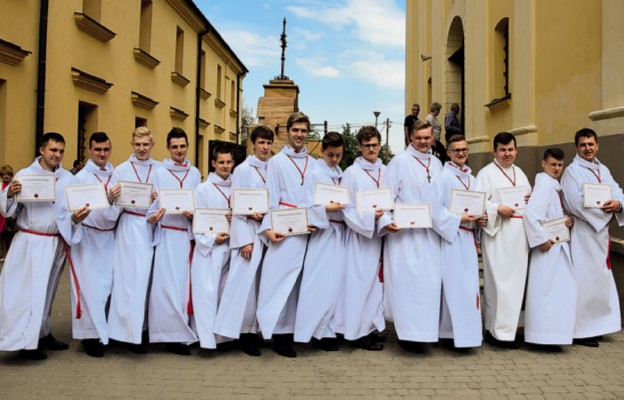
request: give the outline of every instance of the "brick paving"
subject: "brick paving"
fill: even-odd
[[[135,355],[121,345],[110,346],[104,358],[94,359],[84,354],[78,341],[71,340],[68,277],[64,276],[55,302],[53,331],[58,339],[70,341],[70,349],[62,352],[48,352],[49,358],[41,363],[17,359],[15,353],[0,353],[0,399],[264,399],[287,398],[314,399],[374,399],[393,398],[426,399],[496,399],[527,400],[624,399],[624,332],[608,336],[597,349],[575,346],[568,347],[560,354],[541,353],[525,347],[513,351],[494,348],[486,345],[470,354],[461,355],[441,347],[431,348],[427,355],[413,355],[398,347],[393,329],[388,329],[386,347],[382,352],[369,352],[344,345],[339,352],[328,353],[303,345],[296,346],[300,357],[293,359],[281,358],[265,347],[261,357],[249,357],[236,350],[225,352],[205,352],[194,346],[191,357],[177,356],[166,352],[162,346],[153,345],[147,355]]]

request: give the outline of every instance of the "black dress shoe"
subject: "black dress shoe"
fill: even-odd
[[[293,334],[274,334],[273,337],[272,347],[275,352],[280,355],[284,357],[293,358],[297,357],[297,353],[295,351],[292,346],[293,342]]]
[[[320,339],[313,338],[312,341],[313,346],[317,348],[321,349],[325,351],[338,351],[339,349],[338,340],[335,338],[323,338],[319,340]]]
[[[592,338],[579,338],[577,339],[573,339],[573,343],[574,345],[578,345],[596,348],[594,347],[599,347],[599,343],[596,339]]]
[[[65,350],[69,348],[68,344],[57,340],[53,337],[51,333],[44,337],[39,339],[38,346],[39,349],[58,350]]]
[[[487,330],[484,341],[490,345],[501,348],[513,350],[514,349],[518,349],[520,346],[517,342],[513,341],[502,341],[497,339],[488,331]]]
[[[368,336],[371,336],[372,339],[379,343],[383,343],[386,342],[386,336],[380,332],[376,331],[374,331]]]
[[[531,344],[534,350],[544,352],[555,353],[559,353],[563,351],[562,347],[557,345],[549,344]]]
[[[289,358],[296,358],[297,354],[295,350],[294,350],[292,346],[281,346],[273,345],[273,349],[278,355]]]
[[[97,339],[84,339],[81,343],[86,354],[92,357],[104,357],[104,347],[102,343]]]
[[[186,356],[188,356],[191,354],[189,346],[187,346],[181,343],[167,343],[166,347],[168,351],[174,354]]]
[[[20,350],[19,357],[23,359],[34,360],[42,360],[47,359],[47,354],[42,351],[38,349],[33,349],[35,350]]]
[[[370,351],[380,351],[384,348],[383,344],[376,341],[369,335],[365,336],[352,342],[353,347],[359,348]]]
[[[239,349],[249,356],[260,356],[261,353],[258,347],[260,341],[257,335],[248,333],[249,334],[241,334],[238,343]]]
[[[405,349],[406,350],[413,353],[419,354],[423,354],[425,353],[427,349],[425,343],[413,341],[399,340],[399,345]]]
[[[136,354],[144,354],[148,353],[148,347],[146,343],[142,343],[140,344],[130,344],[129,349],[132,352]]]

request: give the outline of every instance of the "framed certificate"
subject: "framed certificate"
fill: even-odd
[[[460,215],[464,214],[481,216],[485,212],[486,194],[485,192],[471,191],[455,189],[452,189],[450,196],[450,205],[449,209],[452,213]]]
[[[194,212],[193,221],[193,233],[229,233],[229,224],[225,215],[229,213],[229,209],[218,209],[196,208]]]
[[[321,205],[325,206],[332,203],[349,204],[349,187],[340,186],[329,184],[325,184],[317,182],[315,184],[313,201],[315,205]]]
[[[526,203],[524,199],[525,196],[528,192],[528,188],[524,186],[518,186],[516,187],[510,187],[502,188],[498,189],[501,204],[505,205],[513,209],[522,209],[526,208]]]
[[[141,209],[149,209],[151,202],[151,195],[153,188],[152,184],[141,183],[125,181],[119,181],[121,189],[121,195],[115,200],[115,205],[119,207],[127,207]]]
[[[232,213],[235,215],[251,215],[255,213],[267,213],[269,209],[268,203],[269,203],[268,189],[243,189],[239,188],[237,189],[233,189],[231,197]]]
[[[428,203],[396,203],[394,210],[394,223],[400,228],[432,228],[431,211],[431,205]]]
[[[195,209],[194,196],[193,190],[189,189],[160,189],[158,195],[159,203],[160,207],[166,209],[165,214],[181,214],[185,211],[192,211]]]
[[[606,184],[599,184],[583,183],[583,206],[586,208],[601,208],[607,200],[613,199],[612,198],[611,186]]]
[[[295,235],[308,234],[308,227],[307,208],[289,208],[287,209],[271,210],[270,213],[272,225],[272,229],[287,236]]]
[[[570,229],[566,226],[567,216],[562,217],[547,221],[541,223],[544,228],[547,232],[550,240],[554,241],[556,243],[565,242],[570,240]]]
[[[394,197],[391,188],[383,188],[377,189],[356,192],[356,211],[359,213],[374,211],[377,209],[388,210],[392,210],[394,207]]]
[[[56,179],[55,175],[49,174],[44,174],[38,175],[19,175],[14,178],[21,183],[22,187],[21,192],[16,194],[16,201],[19,202],[55,201],[55,187]]]
[[[98,183],[96,184],[91,184],[69,185],[65,186],[65,194],[67,202],[67,209],[71,212],[76,211],[86,206],[91,209],[95,209],[106,208],[110,206],[107,197],[105,189],[103,184]]]

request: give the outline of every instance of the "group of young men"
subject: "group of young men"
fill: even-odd
[[[171,156],[161,163],[150,158],[154,141],[147,127],[137,127],[132,136],[133,154],[115,169],[109,161],[113,144],[104,132],[93,133],[89,142],[90,159],[75,177],[61,167],[65,141],[59,133],[44,134],[39,157],[0,193],[0,213],[16,219],[19,227],[0,276],[0,350],[17,351],[26,359],[46,359],[45,349],[60,350],[69,347],[50,335],[51,306],[65,260],[70,266],[73,338],[81,340],[86,354],[101,358],[110,339],[130,344],[132,352],[146,353],[148,343],[164,343],[173,354],[190,355],[189,345],[198,342],[202,349],[215,349],[221,343],[235,341],[244,353],[258,357],[262,340],[271,340],[273,350],[284,357],[296,357],[293,342],[308,343],[327,351],[338,350],[339,336],[359,348],[375,351],[383,349],[385,323],[392,320],[401,346],[412,352],[425,352],[427,344],[440,341],[461,352],[481,345],[484,326],[486,343],[505,348],[518,348],[517,328],[524,319],[524,340],[550,351],[561,351],[560,345],[575,343],[597,347],[597,337],[620,330],[619,304],[608,256],[608,224],[613,216],[623,225],[623,193],[605,166],[597,160],[598,136],[586,128],[575,134],[576,156],[561,178],[564,156],[560,149],[547,149],[533,189],[523,171],[514,164],[517,151],[514,135],[504,132],[494,136],[494,159],[474,177],[468,164],[468,143],[462,135],[451,136],[447,143],[448,162],[443,165],[430,151],[435,141],[428,121],[415,121],[407,148],[385,166],[378,157],[382,140],[376,127],[364,127],[356,134],[361,154],[343,173],[339,165],[345,147],[341,135],[330,131],[322,140],[322,159],[315,160],[304,147],[311,123],[306,115],[294,112],[287,121],[288,144],[272,157],[273,131],[260,125],[251,134],[253,152],[235,171],[232,151],[218,146],[213,153],[213,172],[201,183],[201,173],[187,160],[188,141],[183,129],[172,128],[165,143]],[[290,235],[273,229],[270,214],[228,215],[230,232],[193,233],[191,209],[175,215],[160,206],[157,192],[162,189],[193,189],[196,208],[231,209],[232,189],[268,189],[270,210],[307,208],[308,234]],[[395,203],[428,203],[431,208],[431,228],[399,228],[390,209],[358,210],[354,201],[358,192],[391,187]],[[68,211],[63,189],[68,184],[102,183],[111,207]],[[21,190],[20,175],[56,175],[56,201],[16,202],[16,196]],[[154,184],[150,210],[114,206],[122,191],[121,181]],[[452,190],[485,192],[486,204],[484,215],[452,214],[449,204]],[[347,186],[351,202],[322,205],[314,203],[315,183]],[[597,208],[583,207],[583,183],[610,184],[613,198]],[[570,242],[553,241],[542,224],[567,215],[566,226],[572,228]],[[526,187],[525,204],[515,207],[503,203],[500,188]],[[479,242],[483,253],[485,325],[482,321],[478,259]],[[523,298],[527,303],[522,317]]]

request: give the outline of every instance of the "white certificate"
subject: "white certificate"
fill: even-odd
[[[195,209],[194,202],[194,197],[193,190],[189,189],[160,189],[158,194],[159,204],[160,208],[166,208],[165,214],[181,214],[185,211],[191,212]]]
[[[291,208],[287,209],[271,210],[270,212],[272,225],[272,229],[287,236],[293,235],[308,234],[308,227],[307,208]]]
[[[549,235],[549,239],[556,243],[570,241],[570,229],[566,226],[567,216],[563,217],[558,218],[551,220],[542,222],[542,225]]]
[[[151,202],[151,195],[153,188],[152,184],[141,183],[125,181],[119,181],[121,189],[121,195],[115,200],[115,205],[119,207],[128,207],[140,209],[149,209]]]
[[[325,206],[333,203],[348,204],[349,202],[349,187],[340,186],[329,184],[325,184],[317,182],[316,181],[314,191],[314,197],[313,197],[315,205],[321,205]]]
[[[193,233],[229,233],[229,224],[225,215],[229,213],[229,209],[218,209],[196,208],[194,212],[193,221]]]
[[[21,183],[22,187],[21,192],[16,194],[16,202],[55,201],[55,187],[56,179],[55,175],[50,175],[42,174],[40,175],[24,175],[16,176],[15,179]]]
[[[612,198],[611,186],[606,184],[597,184],[583,183],[583,206],[587,208],[598,208],[602,207],[607,200],[611,200]]]
[[[431,205],[428,203],[396,203],[394,210],[394,223],[400,228],[432,228],[431,211]]]
[[[450,196],[450,212],[458,215],[465,214],[479,216],[483,215],[485,210],[486,194],[485,192],[472,191],[453,189],[452,188]]]
[[[514,209],[522,209],[526,208],[526,203],[524,199],[525,196],[528,192],[528,188],[524,186],[518,186],[516,187],[512,187],[502,188],[498,189],[501,204],[505,205]]]
[[[377,209],[386,210],[392,210],[394,207],[394,200],[391,188],[383,188],[377,189],[356,192],[356,211],[359,213],[374,211]]]
[[[80,209],[85,206],[92,209],[106,208],[110,206],[107,197],[105,189],[103,184],[99,183],[95,184],[89,184],[69,185],[65,186],[65,194],[67,202],[67,209],[72,212]]]
[[[238,189],[233,189],[231,197],[232,209],[232,213],[235,215],[250,215],[256,213],[267,213],[269,208],[268,204],[269,200],[268,189]]]

